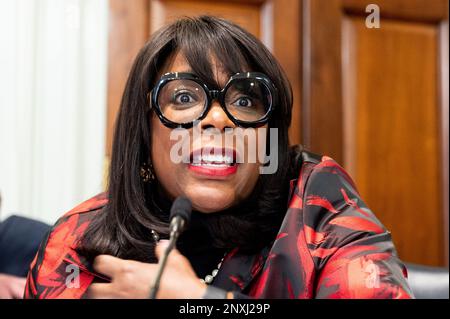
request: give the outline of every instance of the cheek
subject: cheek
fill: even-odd
[[[246,144],[247,154],[251,153],[255,153],[249,157],[256,160],[256,163],[253,159],[251,163],[246,163],[244,168],[245,170],[244,174],[246,175],[244,179],[246,184],[244,187],[245,193],[250,193],[253,189],[259,177],[260,173],[260,168],[263,164],[265,160],[266,145],[267,135],[267,126],[265,126],[256,130],[256,140],[252,143],[253,145]]]
[[[246,163],[242,168],[242,172],[239,181],[237,185],[237,193],[244,199],[249,196],[253,189],[259,177],[259,169],[260,165],[257,163]]]
[[[265,159],[265,153],[267,152],[266,148],[269,129],[267,125],[264,126],[260,128],[258,128],[256,133],[257,139],[257,148],[258,160],[260,165],[264,163]]]
[[[162,125],[155,115],[152,117],[151,152],[151,159],[158,182],[162,185],[164,189],[171,198],[174,198],[182,194],[181,193],[177,185],[177,181],[183,178],[183,173],[180,167],[180,165],[173,162],[170,157],[170,153],[172,146],[177,142],[170,139],[172,130]]]
[[[267,132],[268,130],[266,125],[261,128],[257,128],[255,136],[257,138],[254,140],[245,139],[244,147],[245,149],[245,160],[247,161],[240,166],[234,187],[234,191],[238,199],[242,200],[249,196],[253,190],[260,176],[260,168],[265,159],[264,155],[266,147]]]

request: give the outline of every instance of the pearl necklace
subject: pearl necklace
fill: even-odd
[[[200,282],[205,284],[210,285],[211,284],[218,273],[222,265],[223,261],[225,257],[225,254],[221,259],[217,266],[212,272],[211,274],[206,275],[204,279],[200,279]]]

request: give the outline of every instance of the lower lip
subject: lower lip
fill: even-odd
[[[190,170],[198,174],[213,177],[225,177],[236,173],[237,171],[237,167],[238,165],[236,164],[232,166],[216,167],[208,166],[204,165],[200,166],[189,164],[188,166],[189,170]]]

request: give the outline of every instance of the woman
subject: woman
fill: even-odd
[[[115,130],[108,191],[85,202],[63,216],[43,242],[29,272],[25,296],[31,298],[148,298],[157,270],[157,260],[166,246],[168,235],[168,214],[172,201],[179,196],[187,196],[192,202],[193,210],[190,228],[180,236],[177,248],[169,256],[156,298],[408,298],[412,296],[405,278],[407,272],[398,258],[389,233],[362,202],[350,177],[331,159],[288,146],[288,129],[291,119],[292,95],[289,82],[276,60],[260,41],[241,28],[225,20],[206,16],[178,20],[156,33],[137,56],[125,89]],[[260,174],[267,165],[265,157],[250,162],[250,156],[265,149],[269,149],[271,162],[278,163],[273,174]],[[235,146],[221,144],[229,132],[235,132]],[[174,133],[188,133],[180,140],[174,140]],[[181,161],[173,160],[182,148]],[[269,128],[277,128],[275,141]]]

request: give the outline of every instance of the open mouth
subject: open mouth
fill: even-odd
[[[236,151],[233,149],[225,148],[203,147],[203,148],[195,150],[191,153],[190,158],[189,168],[197,173],[205,175],[216,176],[223,176],[233,174],[237,171],[238,164],[236,160]]]

